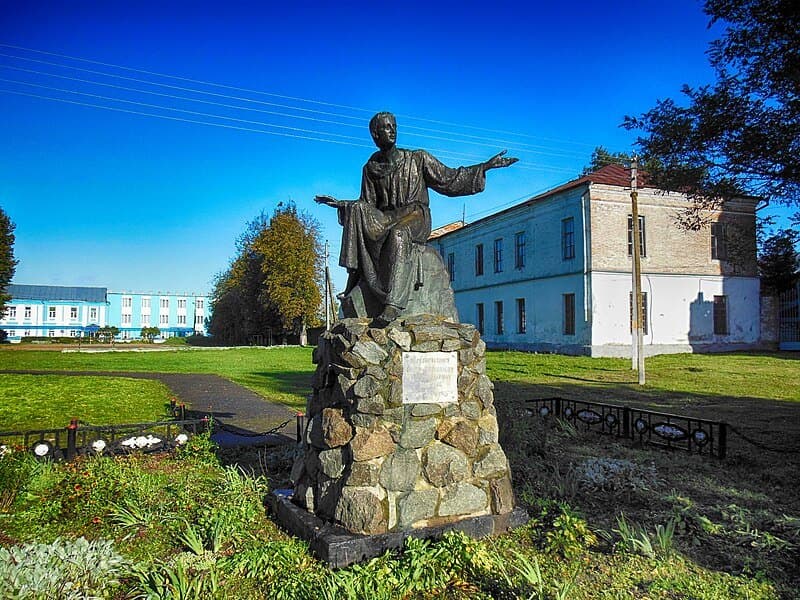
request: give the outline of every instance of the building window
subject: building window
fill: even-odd
[[[128,296],[124,296],[126,297],[122,297],[122,304],[121,304],[123,308],[130,308],[132,305],[132,298]]]
[[[142,328],[143,327],[149,327],[149,324],[150,314],[142,314],[140,319]]]
[[[198,325],[203,325],[203,316],[201,315],[196,315],[195,318],[195,324]]]
[[[186,323],[186,315],[178,315],[177,320],[178,324],[181,325],[185,325]]]
[[[515,234],[515,269],[523,269],[525,265],[526,237],[525,232],[519,232]]]
[[[168,309],[169,307],[169,299],[167,298],[161,298],[160,301],[160,307],[163,309]]]
[[[203,309],[204,307],[204,300],[202,299],[197,299],[196,302],[196,308],[199,309]]]
[[[562,256],[563,260],[566,260],[575,258],[574,220],[575,219],[571,217],[562,220]]]
[[[503,242],[502,237],[498,239],[494,240],[494,272],[499,273],[503,271]]]
[[[713,319],[714,335],[727,335],[729,332],[728,326],[727,305],[727,296],[723,295],[715,295],[713,305]]]
[[[122,324],[130,324],[131,322],[131,314],[122,314],[122,321],[121,319]]]
[[[711,224],[711,255],[712,259],[723,260],[727,260],[727,229],[726,224],[717,222]]]
[[[48,336],[51,337],[55,337],[55,330],[51,330],[53,329],[49,330],[48,331]]]
[[[97,308],[91,306],[90,311],[90,321],[93,322],[97,321]]]
[[[495,328],[497,334],[500,335],[504,333],[504,325],[503,302],[501,301],[495,301],[495,315],[496,319]]]
[[[56,307],[52,306],[51,306],[49,307],[48,308],[48,318],[52,320],[56,318]]]
[[[484,332],[485,323],[484,318],[485,317],[484,312],[484,303],[476,303],[476,315],[477,329],[482,336]]]
[[[638,218],[639,222],[639,234],[640,248],[639,246],[640,256],[646,256],[646,246],[645,223],[645,217],[640,214]],[[632,215],[628,215],[627,251],[629,256],[632,256],[633,252],[633,220]]]
[[[570,293],[568,294],[563,294],[563,331],[564,335],[575,335],[575,293]]]
[[[475,275],[478,276],[483,275],[484,271],[484,251],[483,244],[477,244],[475,247]]]
[[[17,306],[7,306],[5,314],[5,318],[12,319],[16,319]]]
[[[142,299],[141,297],[141,305],[142,309],[149,308],[151,307],[151,300],[148,296],[147,298],[143,297]]]
[[[165,314],[161,314],[163,315],[160,315],[160,321],[159,321],[161,325],[165,325],[168,324],[169,317]]]
[[[16,330],[9,330],[8,333],[9,337],[16,337]]]
[[[517,333],[523,334],[526,333],[526,317],[525,298],[516,298],[517,318]]]
[[[178,299],[177,304],[177,308],[180,309],[185,309],[186,307],[186,299]]]
[[[447,268],[449,276],[449,281],[452,282],[455,280],[455,253],[448,253],[447,258]]]
[[[78,319],[78,307],[70,307],[70,319],[74,320]]]
[[[29,306],[25,306],[24,309],[24,318],[29,319],[31,318],[32,308]]]
[[[643,334],[648,336],[648,303],[647,292],[641,292],[641,297],[640,318],[641,318]],[[629,292],[629,297],[630,330],[633,331],[633,292]]]

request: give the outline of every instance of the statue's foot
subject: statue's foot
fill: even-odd
[[[390,323],[398,318],[400,314],[400,310],[396,307],[391,305],[386,305],[382,313],[374,319],[372,325],[376,328],[385,328]]]

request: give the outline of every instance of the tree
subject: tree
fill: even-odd
[[[262,213],[247,225],[245,231],[237,241],[237,254],[226,271],[218,275],[212,295],[212,315],[208,331],[221,343],[238,345],[271,338],[273,333],[281,336],[285,333],[302,334],[306,325],[317,320],[321,302],[322,263],[319,225],[312,217],[298,212],[294,204],[279,203],[271,218]]]
[[[267,227],[254,242],[254,249],[263,257],[262,268],[264,287],[264,302],[272,307],[279,316],[282,329],[304,337],[306,326],[313,321],[318,321],[322,299],[323,271],[319,224],[312,217],[298,213],[294,204],[284,205],[279,204]]]
[[[654,108],[639,117],[625,116],[623,127],[644,132],[635,143],[644,157],[655,160],[656,168],[650,168],[651,182],[658,188],[686,192],[693,202],[683,221],[685,228],[698,229],[705,224],[704,210],[717,208],[735,195],[748,195],[800,206],[800,45],[800,5],[794,0],[706,0],[704,11],[711,17],[711,23],[726,22],[726,29],[721,39],[712,42],[708,55],[716,74],[716,83],[696,88],[685,85],[682,90],[687,101],[685,107],[670,99],[659,101]]]
[[[592,153],[589,165],[585,166],[581,176],[585,176],[606,166],[612,164],[628,165],[632,159],[631,155],[625,152],[611,152],[602,146],[597,146]]]
[[[783,229],[763,241],[758,258],[758,263],[761,280],[762,292],[769,295],[776,295],[793,287],[800,278],[800,254],[797,250],[797,245],[800,240],[800,235],[796,230]]]
[[[160,335],[160,329],[157,327],[142,327],[140,334],[141,338],[147,342],[152,343],[154,339]]]
[[[100,327],[97,331],[96,336],[104,341],[109,341],[113,342],[114,338],[118,335],[120,331],[118,327],[114,326],[106,326]]]
[[[15,242],[15,237],[14,233],[15,225],[0,206],[0,317],[4,312],[6,303],[12,298],[6,293],[7,287],[14,275],[16,266],[18,262],[14,257],[13,247]]]

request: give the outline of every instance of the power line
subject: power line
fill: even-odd
[[[197,116],[275,128],[322,136],[329,136],[357,141],[363,138],[329,132],[288,126],[227,116],[160,105],[78,91],[11,79],[0,78],[4,82],[35,87],[59,92],[79,95],[114,102],[118,102],[160,110],[164,110]],[[435,152],[446,158],[457,160],[483,158],[479,155],[444,149],[431,149],[431,152]],[[566,171],[568,170],[560,167],[532,164],[519,165],[525,170]],[[67,102],[88,107],[113,109],[114,108],[88,103]],[[20,94],[43,99],[57,101],[61,99],[33,94]],[[143,116],[156,116],[149,113],[133,111],[120,111]],[[332,141],[326,139],[318,138],[305,138],[320,141]],[[366,144],[355,144],[361,147],[372,148]],[[215,125],[212,123],[202,122],[206,125]],[[187,122],[198,122],[196,121],[183,120]]]
[[[284,99],[361,112],[375,113],[375,109],[370,109],[305,98],[246,88],[146,70],[57,53],[8,44],[0,43],[2,47],[10,48],[72,60],[139,73],[227,89],[251,93]],[[449,126],[523,137],[530,139],[538,139],[592,148],[595,146],[585,142],[540,136],[535,136],[518,132],[461,124],[440,120],[401,114],[397,116],[409,119]],[[25,60],[36,60],[22,57],[13,57]],[[67,66],[67,68],[83,69]],[[348,117],[346,118],[361,118],[361,117]],[[309,110],[299,108],[297,110]]]
[[[138,93],[156,95],[191,102],[196,102],[265,113],[290,118],[295,118],[349,127],[363,127],[361,123],[346,123],[302,115],[293,115],[245,106],[230,105],[211,101],[135,88],[31,69],[27,69],[12,65],[0,65],[1,67],[28,73],[63,79]],[[492,148],[505,147],[515,152],[529,152],[535,154],[565,158],[580,158],[584,154],[569,150],[558,152],[526,148],[546,148],[548,147],[507,140],[498,140],[461,133],[404,125],[402,128],[457,136],[455,138],[412,132],[407,135],[443,141],[449,141],[458,143],[463,141]],[[73,69],[105,77],[122,79],[148,85],[164,87],[190,93],[210,95],[215,97],[231,99],[243,102],[252,103],[348,119],[355,119],[351,116],[316,110],[222,94],[134,78],[88,69],[7,54],[0,52],[0,56],[44,64],[60,68]]]

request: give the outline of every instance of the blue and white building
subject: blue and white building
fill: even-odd
[[[630,193],[631,172],[618,165],[611,165],[473,222],[450,224],[432,232],[431,239],[447,265],[461,322],[475,323],[488,347],[597,356],[631,356],[631,336],[633,227]],[[721,351],[761,347],[761,311],[760,284],[756,263],[755,212],[759,202],[753,198],[738,198],[713,211],[703,211],[709,226],[690,232],[675,225],[675,216],[687,207],[687,196],[648,187],[645,180],[639,189],[639,247],[642,275],[642,310],[645,354]]]
[[[86,337],[101,327],[117,327],[120,332],[116,339],[125,340],[140,339],[143,327],[158,327],[162,339],[178,336],[183,337],[194,334],[206,335],[206,324],[209,313],[209,298],[205,295],[158,292],[111,292],[102,287],[83,287],[10,284],[7,291],[11,298],[0,321],[0,328],[6,331],[11,342],[19,342],[24,337]]]

